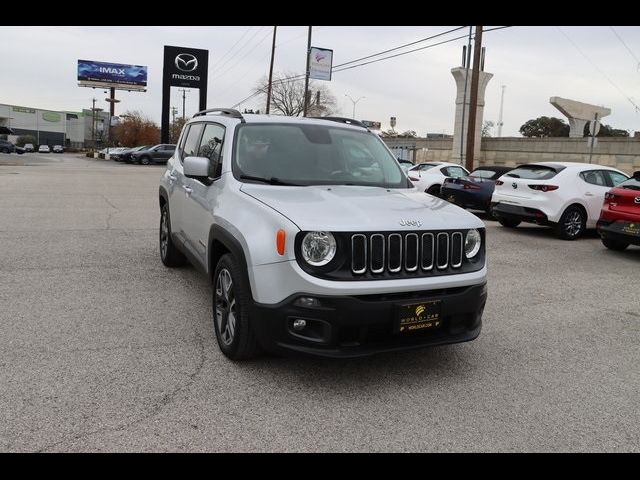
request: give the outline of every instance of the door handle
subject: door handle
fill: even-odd
[[[594,196],[594,194],[590,192],[586,192],[585,195],[586,196]]]
[[[169,181],[171,182],[175,182],[177,180],[177,176],[174,175],[170,173],[168,176]]]

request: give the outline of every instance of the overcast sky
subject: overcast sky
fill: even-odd
[[[273,26],[175,27],[4,27],[0,30],[0,57],[3,65],[0,75],[0,103],[56,110],[78,110],[91,107],[91,99],[95,96],[100,107],[109,108],[102,90],[77,87],[77,59],[82,59],[149,66],[147,93],[117,92],[116,114],[139,109],[160,123],[163,45],[209,49],[209,78],[208,107],[230,106],[250,95],[257,81],[268,72]],[[506,84],[503,136],[519,136],[518,129],[526,120],[543,115],[563,117],[548,101],[552,95],[610,107],[612,112],[603,122],[626,130],[640,130],[640,114],[634,104],[640,105],[640,27],[515,26],[484,33],[483,44],[486,48],[485,71],[495,74],[487,88],[484,120],[498,121],[501,87]],[[382,122],[387,129],[391,115],[397,117],[397,130],[415,129],[420,136],[428,132],[453,133],[455,85],[450,70],[461,63],[461,49],[467,40],[461,39],[453,42],[334,74],[328,85],[337,99],[342,115],[352,116],[352,104],[345,94],[354,98],[365,97],[356,104],[356,118]],[[372,27],[314,26],[312,46],[334,49],[334,66],[455,28],[442,26],[378,26]],[[304,73],[307,32],[306,26],[282,26],[278,28],[275,71]],[[186,101],[187,117],[197,111],[197,90],[191,90]],[[463,30],[400,51],[427,45],[467,33]],[[181,109],[182,101],[177,88],[173,88],[171,104]],[[251,100],[240,107],[264,109],[264,105]]]

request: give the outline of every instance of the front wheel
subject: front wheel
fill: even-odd
[[[234,257],[229,254],[224,254],[220,259],[216,268],[214,276],[213,303],[213,318],[214,328],[219,347],[223,354],[232,360],[245,360],[256,356],[259,352],[259,346],[252,327],[249,310],[251,298],[249,288],[246,284],[240,267]]]
[[[575,240],[583,233],[586,227],[586,215],[581,209],[575,206],[569,206],[562,215],[556,227],[556,234],[558,238],[565,240]]]
[[[428,194],[432,195],[436,197],[440,197],[440,193],[441,187],[440,185],[433,185],[427,189],[426,192]]]
[[[516,228],[521,222],[520,220],[508,218],[498,218],[498,222],[503,226],[509,228]]]
[[[618,251],[622,251],[626,249],[629,245],[629,243],[627,243],[609,238],[602,238],[602,242],[605,247],[612,250]]]
[[[150,164],[150,160],[149,157],[145,156],[144,156],[140,158],[140,163],[143,165],[148,165]]]

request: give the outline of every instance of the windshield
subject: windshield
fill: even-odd
[[[396,160],[377,136],[369,132],[343,128],[336,126],[293,124],[266,124],[252,123],[239,125],[236,135],[233,162],[233,172],[237,179],[250,181],[282,185],[357,185],[376,186],[388,188],[409,188],[407,181]]]

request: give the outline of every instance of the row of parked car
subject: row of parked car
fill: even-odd
[[[177,145],[169,144],[159,144],[155,145],[146,145],[135,147],[121,147],[106,149],[99,153],[108,153],[111,159],[118,162],[131,163],[146,165],[154,163],[166,163],[175,151]]]
[[[457,164],[444,162],[427,162],[408,168],[408,176],[417,188],[465,208],[482,210],[494,217],[503,227],[514,228],[523,222],[554,227],[557,237],[566,240],[573,240],[584,234],[585,230],[596,228],[605,247],[615,250],[624,250],[631,244],[640,245],[640,170],[630,177],[620,170],[606,166],[568,162],[545,162],[526,164],[513,168],[501,166],[482,166],[471,172]]]
[[[34,152],[35,148],[33,144],[27,143],[22,147],[18,146],[7,140],[0,140],[0,153],[14,153],[21,154],[27,152]],[[63,153],[65,148],[61,145],[55,145],[51,148],[47,145],[43,145],[45,144],[39,146],[37,151],[40,153]]]

